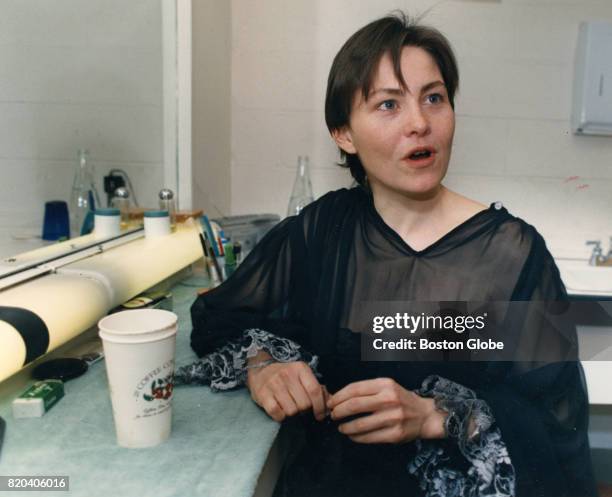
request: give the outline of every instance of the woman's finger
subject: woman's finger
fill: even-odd
[[[312,402],[308,393],[301,382],[299,376],[286,383],[288,391],[292,398],[299,412],[304,412],[310,410],[312,407]]]
[[[329,400],[331,397],[331,395],[327,389],[326,385],[322,385],[322,389],[324,398],[325,412],[325,416],[327,416],[331,414],[331,410],[327,407]]]
[[[398,407],[399,408],[385,410],[376,412],[370,415],[361,417],[357,419],[339,425],[338,429],[342,433],[349,436],[358,435],[393,426],[397,424],[401,424],[405,422],[402,409]]]
[[[272,392],[268,392],[268,394],[263,396],[264,397],[257,402],[271,418],[280,423],[286,417],[282,409],[278,403],[273,397]]]
[[[325,417],[326,411],[324,387],[321,386],[309,367],[307,367],[300,371],[299,378],[305,392],[308,396],[314,415],[317,420],[321,420]]]
[[[281,381],[277,381],[272,385],[270,387],[273,392],[274,398],[278,403],[286,416],[293,416],[297,414],[299,410],[285,383]]]
[[[339,404],[353,397],[367,396],[374,395],[384,389],[392,388],[396,385],[395,381],[389,378],[377,378],[375,379],[365,380],[357,382],[351,383],[332,395],[328,402],[328,407],[332,409]]]
[[[374,412],[381,409],[380,401],[376,395],[372,395],[365,397],[357,397],[351,398],[334,407],[331,411],[331,417],[335,420],[340,420],[348,416],[352,416],[358,414]]]
[[[350,439],[355,442],[368,444],[377,443],[398,443],[412,439],[410,437],[405,435],[402,427],[398,425],[393,426],[379,429],[367,433],[349,436]]]

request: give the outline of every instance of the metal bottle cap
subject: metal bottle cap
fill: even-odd
[[[173,199],[174,195],[174,193],[169,189],[165,188],[159,191],[159,198],[162,200],[169,200]]]

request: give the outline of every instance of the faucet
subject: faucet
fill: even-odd
[[[593,249],[589,259],[589,265],[596,266],[607,265],[608,261],[612,260],[612,237],[610,237],[610,247],[608,252],[606,256],[604,256],[601,246],[601,240],[593,241],[587,241],[585,245],[593,245]]]

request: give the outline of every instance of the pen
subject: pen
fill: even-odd
[[[216,257],[213,255],[214,253],[210,240],[208,238],[205,232],[204,236],[206,244],[208,251],[211,256],[207,259],[213,264],[209,267],[213,267],[217,277],[215,279],[215,274],[211,275],[216,284],[223,281],[223,276]]]
[[[204,238],[203,234],[200,231],[199,233],[199,237],[202,247],[205,259],[206,258],[210,257],[209,256]]]
[[[203,251],[204,255],[204,260],[208,274],[211,280],[215,286],[220,283],[219,276],[212,262],[211,257],[206,244],[204,236],[200,229],[198,234]]]
[[[222,257],[225,255],[224,250],[223,242],[221,238],[219,237],[217,237],[217,241],[219,249],[219,253],[218,255]]]
[[[204,214],[201,218],[202,223],[205,230],[205,234],[211,244],[212,251],[210,255],[214,254],[214,256],[219,256],[215,235],[208,217]]]

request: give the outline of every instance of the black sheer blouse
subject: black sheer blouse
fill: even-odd
[[[411,495],[455,495],[596,496],[587,437],[588,404],[582,368],[578,362],[568,361],[527,368],[508,362],[361,362],[359,336],[351,331],[356,305],[364,301],[505,301],[514,300],[559,301],[567,297],[555,263],[537,231],[496,203],[473,216],[422,251],[414,250],[379,217],[369,193],[360,187],[328,193],[297,216],[285,219],[262,240],[229,280],[211,292],[199,297],[192,307],[192,347],[201,358],[219,350],[247,350],[261,331],[299,345],[309,363],[313,354],[318,360],[317,374],[332,393],[351,382],[374,377],[392,377],[404,387],[435,398],[437,403],[452,413],[448,422],[459,420],[459,430],[443,441],[417,441],[399,446],[355,444],[340,434],[333,423],[318,423],[306,417],[300,418],[308,443],[290,458],[285,495]],[[479,435],[470,440],[462,427],[470,416],[478,418]]]

